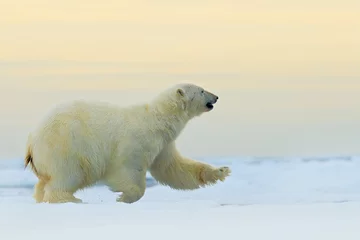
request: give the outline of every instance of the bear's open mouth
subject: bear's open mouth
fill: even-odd
[[[213,106],[214,107],[212,103],[208,102],[206,105],[207,108],[211,110],[212,108],[213,110]]]

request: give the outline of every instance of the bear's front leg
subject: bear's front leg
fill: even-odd
[[[156,158],[150,168],[151,175],[160,183],[164,185],[167,185],[174,189],[191,190],[215,184],[218,180],[223,181],[230,175],[231,171],[229,167],[222,167],[218,168],[192,159],[186,158],[180,155],[175,146],[174,142],[165,147]]]
[[[135,185],[131,186],[122,191],[123,193],[118,197],[116,201],[118,202],[122,202],[130,204],[131,203],[133,203],[141,199],[145,192],[145,188],[140,187]]]
[[[112,173],[107,175],[105,179],[105,184],[109,187],[111,191],[116,192],[121,192],[122,194],[117,198],[117,202],[132,203],[136,202],[142,198],[145,192],[146,186],[146,170],[143,168],[137,168],[122,166],[122,168],[118,170],[112,171]]]
[[[214,183],[218,180],[222,181],[226,180],[224,179],[229,176],[231,172],[230,168],[226,167],[215,168],[208,166],[204,164],[204,165],[200,172],[199,177],[200,182],[201,182],[204,184]]]

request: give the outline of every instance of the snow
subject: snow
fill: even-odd
[[[96,239],[104,238],[123,239],[183,239],[251,239],[258,240],[269,239],[300,240],[307,239],[345,240],[360,239],[360,231],[358,227],[360,220],[360,157],[296,158],[287,159],[277,158],[238,158],[205,158],[201,160],[219,166],[225,165],[232,167],[232,175],[225,181],[214,186],[194,191],[176,191],[164,186],[157,185],[149,174],[148,186],[145,196],[139,201],[133,204],[120,204],[115,201],[117,194],[110,192],[105,186],[97,186],[80,192],[75,195],[83,200],[85,204],[35,204],[32,195],[32,188],[37,179],[28,169],[24,170],[21,160],[0,160],[0,239],[73,239],[77,238]]]

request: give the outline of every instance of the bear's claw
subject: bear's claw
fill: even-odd
[[[231,169],[228,167],[221,167],[217,169],[216,168],[217,174],[217,176],[220,181],[224,181],[226,177],[228,177],[231,173]]]

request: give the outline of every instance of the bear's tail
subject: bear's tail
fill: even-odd
[[[34,165],[32,153],[32,145],[31,147],[30,141],[29,142],[28,140],[27,149],[27,150],[25,158],[25,167],[23,168],[27,169],[26,168],[29,164],[31,168],[36,175],[38,175],[38,173],[36,167]],[[30,138],[29,136],[29,141],[30,139]]]

